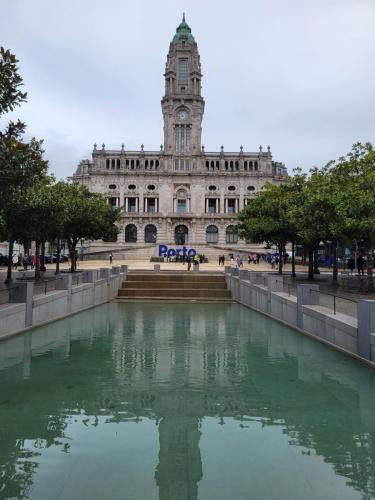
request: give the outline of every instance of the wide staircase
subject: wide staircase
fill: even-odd
[[[127,274],[126,279],[119,290],[118,301],[146,301],[189,302],[232,302],[231,292],[227,288],[224,275],[223,273],[189,272],[184,271],[178,272],[131,272]]]

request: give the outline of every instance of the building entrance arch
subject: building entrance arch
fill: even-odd
[[[188,235],[189,231],[187,226],[185,225],[177,225],[175,229],[175,244],[178,245],[184,245],[188,243]]]

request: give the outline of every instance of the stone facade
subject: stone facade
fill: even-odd
[[[288,175],[284,164],[273,160],[270,146],[264,152],[261,146],[257,152],[245,152],[242,147],[236,152],[226,152],[222,145],[219,152],[206,152],[201,143],[202,121],[205,103],[201,93],[201,66],[197,45],[184,17],[169,47],[165,72],[165,94],[161,102],[164,121],[164,142],[159,151],[145,151],[143,144],[139,151],[129,151],[123,144],[120,150],[106,150],[104,143],[99,150],[95,144],[91,160],[85,160],[80,163],[73,178],[93,191],[102,193],[113,207],[123,207],[122,227],[116,243],[112,244],[112,249],[158,243],[175,244],[232,246],[237,243],[237,237],[233,231],[236,221],[236,213],[243,209],[249,199],[262,189],[266,182],[277,184],[285,181]]]

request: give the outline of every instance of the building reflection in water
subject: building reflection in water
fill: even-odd
[[[157,421],[159,434],[159,453],[155,479],[161,500],[192,500],[198,498],[198,485],[204,474],[199,446],[202,419],[214,416],[221,424],[229,417],[240,420],[254,418],[266,425],[282,425],[291,443],[314,450],[331,464],[337,474],[346,477],[350,485],[365,496],[375,495],[375,412],[375,377],[371,370],[262,316],[236,305],[221,306],[142,304],[109,304],[2,343],[0,351],[0,417],[2,497],[22,498],[32,491],[33,477],[38,468],[37,459],[24,447],[27,440],[38,444],[39,450],[60,445],[67,453],[74,442],[64,441],[69,425],[69,415],[79,413],[94,418],[95,425],[101,425],[100,417],[107,414],[111,421],[123,423],[146,417]]]

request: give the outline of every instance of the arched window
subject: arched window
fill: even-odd
[[[144,238],[146,243],[156,243],[157,237],[157,230],[156,226],[152,224],[148,224],[145,228],[145,234]]]
[[[175,229],[175,244],[178,245],[184,245],[188,243],[188,230],[187,226],[183,225],[177,225]]]
[[[125,229],[125,242],[132,243],[138,242],[137,241],[137,227],[133,224],[128,224]]]
[[[206,242],[209,243],[218,243],[218,230],[217,226],[213,225],[209,225],[206,230]]]
[[[235,229],[235,226],[231,225],[226,228],[226,243],[237,243],[238,241],[238,237],[237,233]]]

